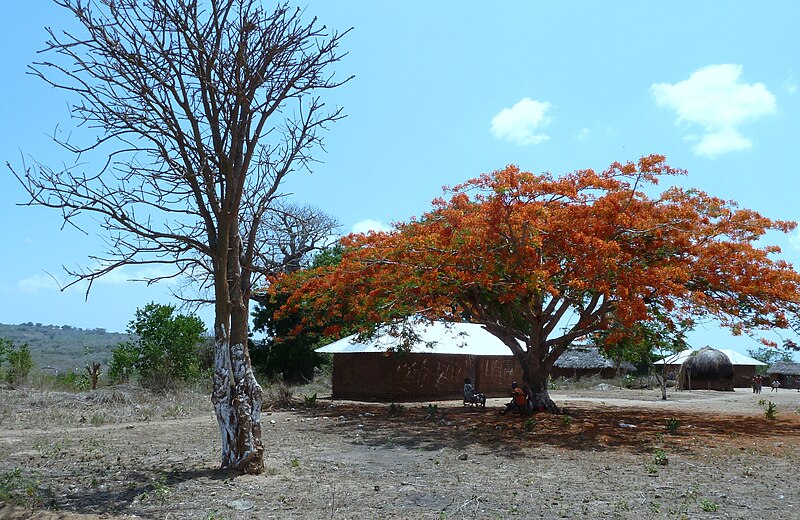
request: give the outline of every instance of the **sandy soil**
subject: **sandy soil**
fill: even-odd
[[[800,392],[782,390],[756,396],[747,388],[731,393],[701,391],[672,392],[665,403],[655,390],[625,390],[612,387],[604,390],[556,391],[551,393],[565,415],[537,414],[532,419],[498,414],[505,399],[490,400],[485,410],[463,407],[460,402],[438,402],[434,411],[424,403],[404,403],[404,414],[390,418],[388,405],[320,400],[314,408],[275,408],[264,411],[264,441],[268,448],[266,473],[258,476],[243,476],[217,470],[219,445],[216,425],[206,396],[184,396],[169,403],[115,388],[82,395],[0,389],[0,498],[1,518],[24,519],[139,518],[190,519],[313,518],[357,519],[375,518],[800,518],[800,492],[796,483],[800,453]],[[777,419],[767,420],[761,399],[776,403]],[[665,424],[670,418],[680,422],[676,434],[666,433]]]

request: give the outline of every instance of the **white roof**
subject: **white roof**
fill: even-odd
[[[715,348],[715,349],[724,353],[729,359],[733,365],[745,365],[766,366],[766,364],[750,357],[739,353],[730,349]],[[696,348],[683,351],[655,362],[653,363],[659,365],[665,363],[669,365],[674,364],[681,364],[694,352],[701,350]]]
[[[415,333],[419,335],[420,341],[411,348],[412,353],[458,354],[465,355],[492,356],[512,356],[511,351],[501,340],[487,331],[483,326],[478,324],[433,322],[414,325]],[[350,353],[383,353],[389,349],[398,347],[401,340],[387,333],[379,331],[374,338],[365,342],[358,342],[355,335],[344,338],[320,348],[316,352],[337,354]]]

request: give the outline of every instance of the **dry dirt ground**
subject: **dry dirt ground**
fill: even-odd
[[[800,392],[783,390],[756,396],[747,388],[731,393],[702,391],[674,392],[662,403],[656,390],[626,390],[614,388],[553,392],[554,400],[565,409],[565,415],[535,414],[532,420],[498,413],[505,400],[491,399],[484,410],[463,407],[460,402],[438,402],[435,411],[422,403],[405,403],[403,415],[390,417],[388,405],[320,400],[313,406],[269,408],[263,416],[267,471],[260,476],[243,476],[218,470],[219,439],[207,397],[191,393],[172,399],[159,399],[128,389],[108,389],[80,394],[0,389],[0,518],[25,519],[151,518],[170,519],[341,518],[729,518],[800,519],[800,493],[797,480],[800,460]],[[777,404],[777,418],[768,421],[761,399]],[[664,427],[669,418],[679,421],[677,432],[669,434]]]

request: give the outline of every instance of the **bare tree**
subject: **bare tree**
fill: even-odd
[[[222,466],[256,474],[264,470],[260,415],[262,392],[252,373],[247,344],[250,291],[260,275],[296,264],[295,250],[281,257],[263,248],[274,235],[264,226],[284,214],[305,219],[279,203],[281,181],[294,170],[309,168],[313,151],[321,145],[320,130],[343,117],[341,109],[326,109],[318,93],[345,83],[327,70],[342,58],[338,48],[344,34],[331,31],[285,3],[268,12],[259,0],[53,0],[78,18],[81,34],[50,30],[44,53],[55,58],[32,64],[31,73],[78,98],[72,106],[73,118],[98,136],[89,144],[60,143],[79,157],[103,152],[106,163],[90,174],[78,164],[58,170],[36,162],[13,172],[29,193],[31,204],[61,209],[65,223],[81,228],[85,222],[78,216],[87,213],[97,216],[108,245],[105,255],[91,257],[95,267],[70,272],[74,282],[87,281],[89,290],[94,280],[124,265],[160,265],[164,274],[143,278],[150,283],[166,278],[187,277],[209,286],[215,305],[215,353],[212,397],[222,437]]]

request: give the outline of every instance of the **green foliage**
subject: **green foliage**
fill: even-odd
[[[626,361],[653,369],[653,362],[667,356],[687,349],[686,335],[693,327],[693,323],[686,320],[676,321],[671,318],[666,310],[653,303],[649,305],[651,320],[638,323],[632,327],[624,327],[613,321],[609,328],[593,337],[593,341],[608,358],[617,361]]]
[[[680,423],[677,419],[673,418],[666,419],[665,428],[666,432],[670,434],[676,434],[679,428]]]
[[[703,499],[700,503],[700,507],[703,512],[715,512],[719,510],[719,505],[712,501],[708,499]]]
[[[561,418],[562,423],[565,427],[569,428],[573,422],[573,418],[571,416],[567,415],[563,415]]]
[[[533,432],[537,424],[537,422],[534,418],[530,417],[524,421],[523,426],[524,430],[529,433]]]
[[[312,408],[316,406],[317,400],[317,393],[315,393],[311,396],[302,395],[304,402],[304,406],[308,408]]]
[[[426,419],[431,420],[437,418],[439,413],[438,404],[429,404],[424,407],[426,415]]]
[[[314,379],[315,369],[320,369],[331,363],[331,356],[315,352],[316,348],[339,338],[346,334],[329,337],[324,334],[324,329],[332,323],[303,324],[301,311],[276,319],[273,314],[287,303],[291,293],[285,292],[274,294],[260,294],[253,296],[258,304],[253,314],[254,331],[265,332],[267,338],[262,342],[251,344],[250,350],[253,366],[261,373],[270,378],[281,377],[285,383],[306,383]],[[314,257],[311,268],[337,265],[341,260],[343,249],[339,244],[323,250]],[[302,329],[301,333],[297,333],[298,328]]]
[[[201,320],[193,315],[174,314],[175,306],[150,303],[142,309],[137,309],[135,317],[129,324],[128,331],[132,340],[120,344],[112,353],[112,360],[109,366],[109,376],[116,380],[127,378],[135,371],[139,376],[143,385],[153,389],[169,388],[179,381],[187,382],[196,379],[200,374],[198,347],[202,343],[205,328]]]
[[[771,420],[775,420],[777,415],[777,409],[776,404],[771,401],[769,401],[767,407],[765,411],[765,415],[766,419]]]
[[[656,465],[668,465],[668,457],[666,453],[663,449],[658,448],[654,450],[654,455],[652,459],[652,463]]]
[[[404,415],[405,411],[405,406],[401,404],[390,403],[388,410],[389,417],[400,417]]]
[[[121,342],[112,352],[112,358],[109,364],[108,373],[109,379],[116,382],[123,382],[128,380],[135,372],[140,355],[140,351],[133,342]]]
[[[30,349],[27,343],[17,346],[15,346],[14,342],[6,338],[0,338],[0,365],[7,363],[7,368],[5,374],[6,381],[12,384],[17,384],[26,381],[33,367],[33,360]]]
[[[58,385],[72,391],[82,391],[90,389],[90,383],[88,375],[82,372],[78,373],[71,371],[65,371],[56,375],[56,381]]]
[[[759,406],[763,406],[766,405],[766,399],[759,399],[758,404]]]
[[[765,374],[770,365],[780,362],[794,362],[794,359],[792,351],[795,350],[789,346],[789,341],[783,348],[779,347],[763,347],[756,349],[748,349],[749,356],[768,365],[755,367],[758,374]]]
[[[39,487],[39,481],[33,478],[24,475],[19,467],[0,473],[0,503],[9,503],[34,507],[41,501],[41,493]]]

